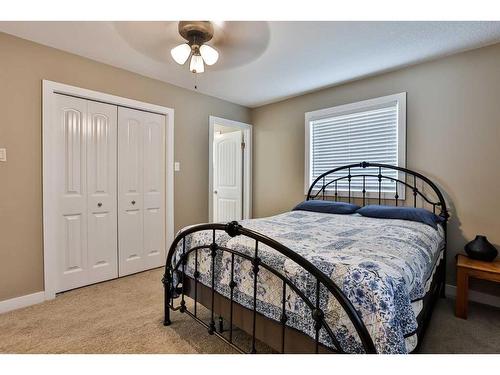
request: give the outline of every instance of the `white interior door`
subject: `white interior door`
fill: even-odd
[[[144,254],[143,247],[143,175],[142,171],[143,161],[142,112],[120,107],[118,111],[118,205],[119,213],[118,217],[119,235],[119,272],[120,276],[142,271]]]
[[[86,284],[88,277],[87,264],[87,215],[86,192],[86,153],[85,130],[87,119],[87,101],[67,96],[57,95],[54,123],[57,128],[54,134],[59,155],[57,169],[61,172],[56,175],[59,200],[59,205],[56,209],[61,224],[57,226],[58,233],[57,238],[58,245],[57,254],[57,270],[58,274],[56,288],[58,292],[78,287]]]
[[[88,237],[87,241],[89,269],[89,284],[118,277],[117,232],[117,107],[109,104],[88,101],[87,162],[87,201]]]
[[[55,168],[60,172],[55,175],[56,194],[59,198],[58,203],[54,209],[60,221],[56,228],[57,266],[56,291],[59,292],[115,277],[117,273],[116,222],[116,178],[116,163],[113,159],[116,154],[116,106],[91,103],[87,100],[61,95],[56,95],[53,121],[55,145],[57,155]],[[93,207],[98,199],[104,203],[99,207]]]
[[[144,202],[144,268],[149,269],[165,265],[166,252],[165,245],[165,149],[165,116],[151,113],[145,113],[144,118],[143,133],[144,155],[143,180]]]
[[[243,166],[242,161],[242,131],[236,131],[217,135],[214,139],[213,192],[213,220],[216,222],[225,222],[242,219],[242,170]]]
[[[155,114],[147,112],[120,107],[118,111],[118,216],[119,238],[119,275],[122,276],[163,265],[165,257],[165,209],[164,205],[165,189],[165,150],[164,146],[165,126],[165,116]]]

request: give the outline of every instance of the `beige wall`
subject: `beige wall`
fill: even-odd
[[[446,194],[452,217],[449,226],[449,245],[448,268],[451,274],[447,282],[454,284],[454,254],[463,249],[463,245],[478,233],[484,233],[498,248],[500,241],[500,44],[498,44],[389,73],[322,90],[258,108],[252,111],[252,122],[254,126],[254,151],[253,212],[256,217],[266,216],[288,210],[303,198],[304,168],[304,112],[406,91],[407,93],[407,166],[428,176],[438,184]]]
[[[206,221],[208,216],[208,171],[207,167],[208,143],[208,116],[213,115],[245,122],[250,121],[250,112],[247,108],[197,93],[77,56],[0,33],[0,147],[7,147],[8,163],[0,163],[0,301],[43,290],[42,205],[41,100],[41,80],[46,79],[169,107],[175,109],[175,160],[181,162],[181,171],[175,173],[175,229],[189,224]]]

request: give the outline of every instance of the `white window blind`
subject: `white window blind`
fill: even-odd
[[[390,96],[314,112],[307,114],[309,134],[309,180],[305,184],[310,185],[318,176],[332,169],[349,164],[364,162],[387,164],[395,166],[402,165],[405,156],[401,157],[402,146],[401,142],[405,143],[401,128],[404,123],[400,117],[405,114],[400,113],[403,107],[397,97]],[[379,185],[378,177],[366,177],[365,182],[365,191],[378,193]],[[394,194],[396,190],[396,183],[388,179],[381,179],[381,192]],[[367,174],[377,176],[379,172],[378,167],[370,167],[365,169],[357,168],[350,170],[354,174]],[[351,181],[351,192],[360,192],[363,188],[363,178],[354,176]],[[346,178],[337,182],[337,188],[338,192],[347,191],[349,182]],[[325,182],[327,183],[347,174],[346,170],[326,176]],[[399,173],[395,170],[383,169],[383,175],[397,179]],[[327,190],[331,192],[335,189],[335,184],[331,183]],[[320,188],[322,184],[315,186]]]

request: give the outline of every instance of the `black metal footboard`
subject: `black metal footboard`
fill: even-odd
[[[314,327],[315,352],[319,352],[320,342],[320,331],[324,330],[334,346],[333,352],[345,353],[345,351],[326,320],[324,311],[320,308],[320,293],[326,291],[336,299],[349,318],[358,335],[363,348],[366,353],[377,353],[374,344],[360,316],[343,292],[321,271],[310,262],[280,243],[257,232],[244,228],[236,222],[225,224],[202,224],[186,228],[179,233],[174,240],[168,252],[163,280],[164,288],[164,325],[171,325],[170,310],[178,310],[189,315],[208,329],[209,334],[216,335],[240,352],[245,352],[233,341],[233,293],[236,286],[235,277],[235,256],[251,262],[253,275],[253,304],[251,309],[253,313],[253,324],[250,353],[256,353],[256,330],[258,273],[261,268],[268,271],[281,280],[282,284],[282,301],[280,322],[282,326],[282,353],[285,347],[285,330],[288,318],[285,306],[287,289],[292,290],[310,309]],[[229,253],[231,257],[231,277],[229,285],[230,295],[229,334],[228,338],[216,331],[214,304],[216,289],[215,279],[216,259],[218,252]],[[315,282],[314,298],[310,298],[288,278],[263,260],[259,255],[259,244],[264,244],[292,260],[305,271],[314,278]],[[199,252],[204,249],[209,250],[211,259],[211,283],[208,287],[211,291],[211,306],[206,306],[210,311],[210,319],[208,324],[199,318],[197,308],[198,301],[197,288],[200,276],[198,265]],[[217,244],[216,237],[216,231],[223,231],[231,237],[238,236],[245,236],[255,241],[253,256]],[[194,310],[189,312],[185,299],[184,281],[186,277],[186,265],[190,256],[194,257]],[[212,239],[210,243],[186,248],[186,237],[199,231],[212,231]],[[182,247],[182,252],[178,260],[174,261],[174,256],[180,243]],[[174,306],[174,297],[180,297],[180,302],[178,306]],[[179,278],[178,283],[179,287],[174,286],[174,275]]]

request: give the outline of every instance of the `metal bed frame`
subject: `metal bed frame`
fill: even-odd
[[[310,262],[286,246],[260,233],[245,228],[234,221],[227,224],[202,224],[189,227],[180,231],[174,240],[167,255],[164,276],[162,280],[164,287],[164,326],[171,325],[170,310],[186,313],[207,328],[209,334],[217,336],[239,352],[246,352],[233,340],[233,308],[235,303],[233,299],[233,291],[236,286],[235,277],[235,256],[251,262],[253,275],[253,305],[251,309],[252,322],[250,331],[251,337],[251,346],[250,353],[256,353],[256,325],[257,317],[264,317],[257,310],[257,275],[260,269],[265,269],[282,281],[282,311],[279,323],[281,327],[281,352],[285,351],[285,333],[288,319],[285,304],[285,299],[287,288],[291,290],[304,301],[311,311],[311,316],[314,323],[314,352],[325,352],[325,347],[320,341],[320,330],[324,330],[335,347],[327,347],[329,352],[341,353],[345,352],[325,319],[325,314],[320,307],[320,294],[325,290],[337,300],[355,328],[365,353],[376,353],[376,349],[371,337],[359,314],[340,288],[326,275]],[[418,328],[419,344],[431,315],[434,303],[439,295],[444,296],[446,253],[446,225],[449,216],[444,198],[437,186],[428,178],[417,172],[405,168],[376,163],[363,162],[356,164],[351,164],[330,170],[318,176],[309,188],[307,200],[318,199],[340,201],[344,199],[350,203],[357,200],[364,206],[367,202],[375,200],[380,204],[388,199],[387,194],[382,185],[382,181],[387,180],[395,184],[394,199],[390,198],[397,205],[413,200],[413,207],[417,207],[417,197],[424,206],[432,207],[432,211],[442,217],[445,236],[444,257],[434,276],[433,286],[421,314]],[[259,257],[259,244],[266,245],[293,261],[315,280],[314,298],[310,298],[289,279],[278,270],[267,264]],[[229,336],[222,335],[223,323],[219,315],[219,332],[216,331],[214,299],[226,298],[217,293],[215,281],[216,257],[219,252],[229,253],[231,257],[231,274],[229,304]],[[221,230],[231,237],[244,236],[255,241],[253,256],[219,245],[216,241],[216,234]],[[200,251],[209,251],[211,258],[210,285],[204,285],[199,281],[198,258]],[[186,249],[186,237],[199,231],[212,231],[212,242]],[[185,300],[187,284],[194,284],[189,293],[194,298],[194,311],[188,311]],[[197,307],[200,303],[210,310],[210,319],[208,323],[200,319]],[[374,197],[370,195],[366,188],[368,179],[378,181],[378,194]],[[195,271],[192,278],[186,275],[185,270],[188,258],[194,256]],[[198,291],[199,286],[209,290],[211,296],[203,302],[199,301]],[[356,179],[361,182],[361,190],[352,191],[351,182]],[[403,200],[398,194],[400,186],[411,194]],[[347,184],[347,198],[340,195],[346,192],[338,187],[339,181],[343,181],[343,188]],[[173,262],[178,246],[182,246],[182,253],[177,261]],[[397,171],[395,178],[393,172],[385,176],[386,170]],[[426,190],[427,185],[435,196],[430,196]],[[174,300],[180,297],[180,303],[174,307]],[[378,173],[368,173],[367,168]]]

